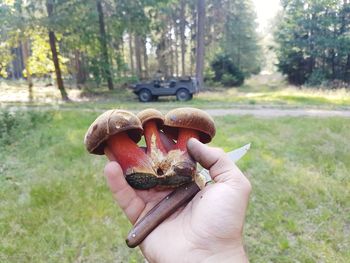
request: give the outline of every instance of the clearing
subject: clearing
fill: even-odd
[[[0,262],[143,262],[138,250],[128,249],[123,240],[131,226],[114,202],[106,186],[102,173],[106,158],[88,155],[84,148],[83,137],[86,130],[98,112],[67,111],[36,111],[16,112],[16,119],[11,115],[1,114],[1,127],[7,127],[0,136],[0,231],[1,235],[0,252]],[[229,150],[252,142],[251,151],[238,164],[249,178],[253,186],[245,230],[245,242],[250,260],[256,262],[350,262],[350,198],[349,194],[350,182],[349,174],[350,166],[350,121],[343,118],[304,118],[286,117],[263,119],[251,117],[222,116],[214,117],[219,131],[211,145]]]
[[[177,102],[174,97],[162,98],[157,102],[145,103],[138,102],[137,96],[128,89],[124,87],[110,91],[105,87],[98,88],[94,87],[81,90],[73,88],[68,88],[67,90],[71,99],[73,99],[73,103],[61,103],[60,96],[58,90],[53,86],[46,86],[43,81],[33,88],[34,101],[28,102],[28,90],[25,82],[0,82],[0,106],[26,106],[30,107],[43,106],[66,108],[75,108],[106,109],[115,108],[134,109],[138,110],[150,107],[167,110],[176,107],[191,106],[206,109],[250,108],[255,107],[290,109],[301,108],[331,110],[339,110],[350,109],[350,91],[346,89],[331,90],[322,88],[303,88],[287,85],[279,75],[261,75],[253,77],[247,81],[242,87],[236,88],[211,88],[194,96],[193,100],[185,102]]]

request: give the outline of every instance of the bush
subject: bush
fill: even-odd
[[[283,74],[287,75],[288,81],[290,83],[296,85],[303,85],[307,80],[310,74],[310,64],[311,62],[309,58],[305,59],[302,52],[300,51],[292,51],[283,56],[279,57],[279,61],[277,65],[279,71]]]
[[[236,86],[240,86],[242,84],[239,79],[235,76],[228,74],[224,74],[222,77],[221,83],[226,87]]]
[[[205,67],[204,74],[204,80],[205,82],[212,81],[214,79],[215,75],[214,70],[213,72],[212,68],[208,67]]]
[[[37,112],[27,111],[29,112],[16,112],[0,111],[0,147],[10,144],[15,141],[19,138],[26,135],[30,131],[40,123],[44,122],[49,119],[51,115],[47,113]]]
[[[326,74],[321,70],[317,69],[312,72],[307,80],[306,84],[309,86],[318,86],[322,84],[327,78]]]
[[[227,87],[230,86],[239,86],[243,84],[244,80],[244,75],[242,71],[237,67],[234,64],[232,60],[228,55],[220,54],[211,62],[211,67],[214,73],[213,81],[219,82],[223,85]]]

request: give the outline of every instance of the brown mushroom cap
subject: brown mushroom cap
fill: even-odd
[[[104,149],[106,140],[111,136],[118,133],[127,131],[129,137],[137,143],[141,138],[143,131],[142,125],[140,121],[137,116],[132,113],[128,111],[122,110],[108,110],[99,116],[90,126],[85,136],[84,141],[86,148],[90,153],[102,155],[104,154]]]
[[[165,116],[164,131],[174,137],[177,137],[178,129],[175,128],[186,128],[195,130],[199,132],[201,142],[206,143],[210,142],[213,137],[214,137],[216,132],[215,125],[214,121],[211,116],[204,111],[196,108],[184,107],[186,108],[179,108],[169,111]]]
[[[146,109],[138,113],[137,116],[140,120],[143,126],[147,121],[153,120],[157,122],[157,125],[162,126],[163,126],[164,122],[164,115],[159,111],[155,109],[149,108],[150,109]]]

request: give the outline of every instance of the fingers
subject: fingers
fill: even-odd
[[[122,209],[130,221],[134,224],[138,218],[145,207],[144,201],[137,195],[135,191],[127,182],[124,177],[123,172],[120,166],[117,162],[109,162],[106,166],[104,172],[107,179],[108,186],[113,194],[114,198]]]
[[[116,159],[113,154],[111,150],[107,147],[105,147],[104,150],[104,152],[107,157],[110,161],[116,161]]]
[[[209,170],[212,178],[215,182],[220,182],[232,184],[237,185],[237,182],[241,183],[250,190],[250,183],[243,174],[234,163],[229,158],[226,154],[222,149],[210,147],[202,143],[197,140],[193,138],[189,140],[187,145],[190,155],[197,161],[205,168]]]

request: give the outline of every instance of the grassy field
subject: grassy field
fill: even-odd
[[[158,102],[144,103],[139,103],[135,94],[125,87],[110,91],[106,87],[85,89],[81,90],[73,89],[68,89],[69,96],[73,99],[73,103],[62,103],[60,100],[60,95],[57,89],[53,86],[45,87],[44,83],[40,83],[34,87],[34,103],[28,103],[28,91],[25,82],[0,82],[0,101],[4,105],[8,105],[19,106],[23,105],[32,107],[46,105],[67,108],[90,108],[107,109],[117,107],[127,109],[140,109],[150,107],[155,107],[165,109],[182,106],[194,106],[200,108],[222,108],[243,107],[266,106],[290,108],[297,107],[301,107],[329,109],[350,109],[350,91],[345,89],[330,90],[323,88],[303,88],[287,85],[280,76],[270,75],[266,76],[256,76],[246,81],[244,86],[237,88],[209,88],[205,91],[195,95],[192,101],[184,102],[177,102],[174,97],[167,97],[161,98]]]
[[[75,111],[30,112],[17,114],[16,118],[2,113],[0,119],[0,237],[0,262],[142,262],[142,257],[138,250],[128,249],[123,240],[131,226],[113,201],[102,174],[105,158],[87,155],[83,146],[83,136],[91,121],[96,117],[96,113],[79,113]],[[332,118],[327,119],[307,118],[292,118],[258,119],[251,117],[239,117],[227,116],[216,118],[218,132],[212,144],[228,150],[252,142],[252,149],[239,165],[252,182],[253,188],[245,231],[245,242],[251,262],[350,262],[350,177],[350,123],[348,119]]]

